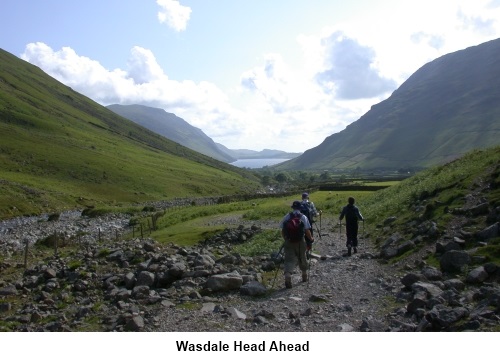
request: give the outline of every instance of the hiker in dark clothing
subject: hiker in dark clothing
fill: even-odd
[[[348,204],[343,208],[339,217],[339,223],[345,216],[346,222],[346,235],[347,237],[346,246],[348,250],[348,256],[351,256],[351,248],[353,248],[353,252],[357,254],[358,238],[357,240],[358,230],[358,220],[365,221],[359,210],[355,205],[354,207],[355,199],[352,197],[348,197]]]

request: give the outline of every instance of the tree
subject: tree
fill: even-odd
[[[279,173],[275,176],[275,180],[279,182],[279,183],[283,183],[287,181],[289,178],[289,177],[286,173],[282,172],[280,173]]]
[[[263,185],[270,185],[271,183],[271,177],[269,175],[265,175],[263,176],[261,181]]]

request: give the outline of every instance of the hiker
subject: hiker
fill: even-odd
[[[353,252],[357,254],[358,238],[357,240],[358,228],[358,220],[365,221],[358,208],[359,207],[354,206],[356,200],[352,197],[348,197],[348,204],[343,208],[339,217],[339,223],[345,216],[346,222],[346,235],[347,237],[346,246],[348,250],[347,256],[351,256],[351,248],[353,248]]]
[[[301,201],[294,201],[291,206],[293,211],[285,215],[280,224],[281,232],[284,242],[283,246],[284,252],[284,265],[285,287],[290,289],[292,286],[291,275],[297,265],[297,263],[302,273],[302,281],[306,282],[308,279],[307,271],[308,267],[308,263],[306,257],[306,245],[305,236],[313,243],[314,239],[310,231],[311,227],[308,218],[300,212],[301,205]]]
[[[314,218],[320,215],[321,211],[317,211],[317,210],[313,202],[309,200],[309,195],[306,191],[302,195],[301,210],[300,208],[301,213],[305,215],[308,219],[311,226],[310,231],[310,232],[313,237],[313,223],[315,222]],[[312,240],[310,240],[306,237],[307,250],[311,250],[312,244]]]

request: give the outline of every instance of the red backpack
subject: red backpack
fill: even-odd
[[[289,218],[284,224],[284,232],[286,239],[292,242],[297,242],[301,241],[304,237],[305,233],[305,228],[304,224],[301,219],[302,214],[298,212],[291,212]]]

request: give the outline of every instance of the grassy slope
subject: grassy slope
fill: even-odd
[[[258,187],[257,180],[248,172],[205,156],[174,143],[121,117],[56,81],[37,68],[0,49],[0,218],[96,204],[108,204],[125,203],[190,196],[233,194],[254,190]]]
[[[380,191],[374,199],[373,204],[378,206],[377,213],[381,213],[381,210],[387,210],[384,215],[396,212],[402,212],[414,202],[418,200],[424,195],[431,195],[436,196],[441,194],[445,190],[449,190],[458,197],[462,197],[463,193],[467,191],[475,180],[482,178],[486,180],[493,180],[498,178],[498,173],[500,169],[500,147],[494,147],[486,150],[477,150],[468,153],[461,158],[444,165],[435,167],[419,173],[413,177],[409,178],[390,188]],[[494,195],[497,190],[493,187],[491,191]],[[452,194],[449,198],[453,199]]]
[[[470,194],[489,203],[491,209],[500,206],[500,146],[480,151],[473,151],[458,159],[445,165],[436,167],[420,172],[415,176],[405,180],[396,185],[374,193],[364,201],[363,210],[373,237],[383,241],[389,234],[400,233],[407,240],[412,239],[412,222],[419,224],[425,220],[430,220],[436,223],[441,231],[445,230],[455,217],[448,210],[463,208],[465,197]],[[469,219],[470,232],[478,231],[487,226],[486,216]],[[396,216],[398,220],[387,229],[379,227],[385,219],[391,216]],[[423,211],[417,211],[416,206],[424,206]]]

